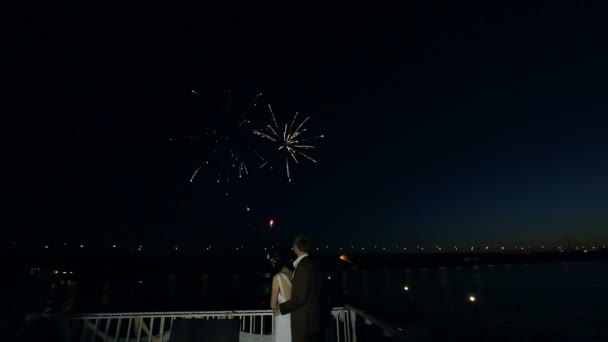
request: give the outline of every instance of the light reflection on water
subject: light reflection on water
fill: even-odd
[[[348,302],[386,311],[397,319],[405,319],[415,312],[408,312],[414,302],[422,311],[422,317],[441,328],[437,330],[454,333],[464,331],[463,327],[474,326],[494,331],[501,336],[521,336],[524,332],[541,329],[569,339],[594,340],[608,340],[608,268],[608,262],[589,262],[585,263],[556,263],[523,265],[463,266],[431,269],[419,268],[352,272],[342,271],[342,286]],[[191,276],[176,275],[154,276],[144,279],[142,285],[136,280],[113,280],[85,279],[50,283],[45,310],[66,313],[77,312],[226,309],[265,308],[270,291],[270,279],[252,281],[240,274],[217,275],[200,274]],[[470,294],[476,297],[475,304],[468,301]],[[403,291],[407,283],[409,291]]]
[[[347,300],[376,311],[381,311],[391,319],[406,324],[417,314],[437,333],[445,332],[445,337],[455,338],[459,333],[468,338],[465,326],[477,330],[495,331],[499,336],[517,338],[533,332],[550,336],[556,335],[567,340],[608,340],[608,280],[608,262],[590,262],[586,263],[555,263],[520,265],[467,266],[430,269],[418,268],[390,271],[391,282],[387,284],[386,271],[352,272],[345,275],[345,293],[354,294]],[[413,312],[411,303],[416,303],[422,310],[422,314]],[[468,300],[472,294],[477,300],[473,303]],[[407,283],[408,291],[402,289]]]

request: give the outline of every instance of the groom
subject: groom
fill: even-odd
[[[293,245],[293,249],[297,257],[293,264],[295,269],[293,274],[291,299],[281,304],[279,308],[281,314],[286,314],[291,313],[291,324],[292,342],[312,342],[317,340],[317,336],[319,332],[319,306],[320,276],[316,267],[309,259],[308,252],[310,250],[311,242],[307,236],[297,236],[294,241]]]

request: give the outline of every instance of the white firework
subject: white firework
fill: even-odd
[[[302,157],[316,163],[317,161],[309,155],[309,151],[317,148],[312,144],[312,141],[324,138],[324,135],[310,137],[306,137],[307,129],[304,127],[310,117],[306,117],[301,123],[297,123],[298,116],[298,112],[295,113],[290,124],[279,125],[270,105],[268,107],[272,120],[272,122],[262,129],[253,131],[254,134],[264,139],[271,141],[277,145],[277,151],[284,154],[285,169],[288,181],[291,182],[290,159],[294,164],[299,164],[298,157]],[[266,161],[259,167],[261,168],[268,164]]]

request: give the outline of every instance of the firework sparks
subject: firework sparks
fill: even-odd
[[[314,163],[318,162],[307,153],[311,150],[316,148],[312,145],[312,141],[324,138],[324,135],[309,137],[304,136],[307,131],[305,124],[310,120],[308,116],[298,124],[298,113],[297,111],[288,125],[287,121],[284,125],[279,125],[271,106],[267,105],[271,116],[272,122],[262,129],[253,131],[254,134],[277,145],[277,151],[284,154],[284,158],[285,170],[288,181],[292,182],[290,160],[295,164],[299,164],[298,156],[307,159]],[[264,160],[260,167],[264,167],[268,162]]]
[[[189,181],[192,183],[199,176],[203,169],[208,168],[210,172],[215,172],[215,183],[230,183],[233,178],[242,178],[249,174],[249,169],[243,154],[247,154],[247,149],[250,145],[247,141],[247,136],[251,135],[251,121],[245,118],[251,105],[255,107],[259,98],[262,94],[260,93],[253,97],[250,102],[244,103],[239,107],[239,103],[233,103],[231,91],[225,93],[224,102],[215,108],[214,122],[209,125],[213,128],[206,131],[200,136],[188,136],[189,140],[200,139],[206,141],[209,150],[204,160],[196,169],[191,176]],[[197,97],[204,105],[210,105],[197,91],[193,90],[190,92]]]

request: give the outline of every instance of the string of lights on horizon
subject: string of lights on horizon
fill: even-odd
[[[447,247],[442,247],[438,245],[430,246],[419,245],[413,246],[409,246],[395,245],[395,247],[383,245],[373,245],[359,246],[355,245],[343,246],[337,246],[323,245],[311,248],[313,252],[341,251],[358,252],[372,252],[431,253],[469,252],[524,251],[580,251],[584,252],[606,250],[606,244],[586,244],[566,246],[562,245],[555,246],[551,246],[543,244],[539,245],[502,245],[498,246],[484,245],[472,245],[462,246],[454,245]],[[144,243],[132,244],[122,244],[116,243],[108,244],[106,249],[98,244],[76,243],[63,242],[58,244],[47,243],[40,245],[39,249],[48,250],[70,249],[73,248],[82,250],[87,249],[100,250],[98,249],[117,250],[136,250],[140,252],[144,251]],[[249,247],[244,244],[230,246],[221,246],[205,245],[200,250],[204,252],[210,252],[218,250],[251,251],[268,251],[285,249],[284,246],[280,246],[271,245],[264,247]],[[180,247],[180,244],[172,244],[167,249],[176,252],[184,251],[189,252],[197,249],[191,247],[187,248]],[[33,246],[27,243],[23,244],[18,244],[15,240],[8,245],[8,249],[15,249],[22,246],[31,247]],[[159,250],[159,245],[153,245],[153,250]]]

